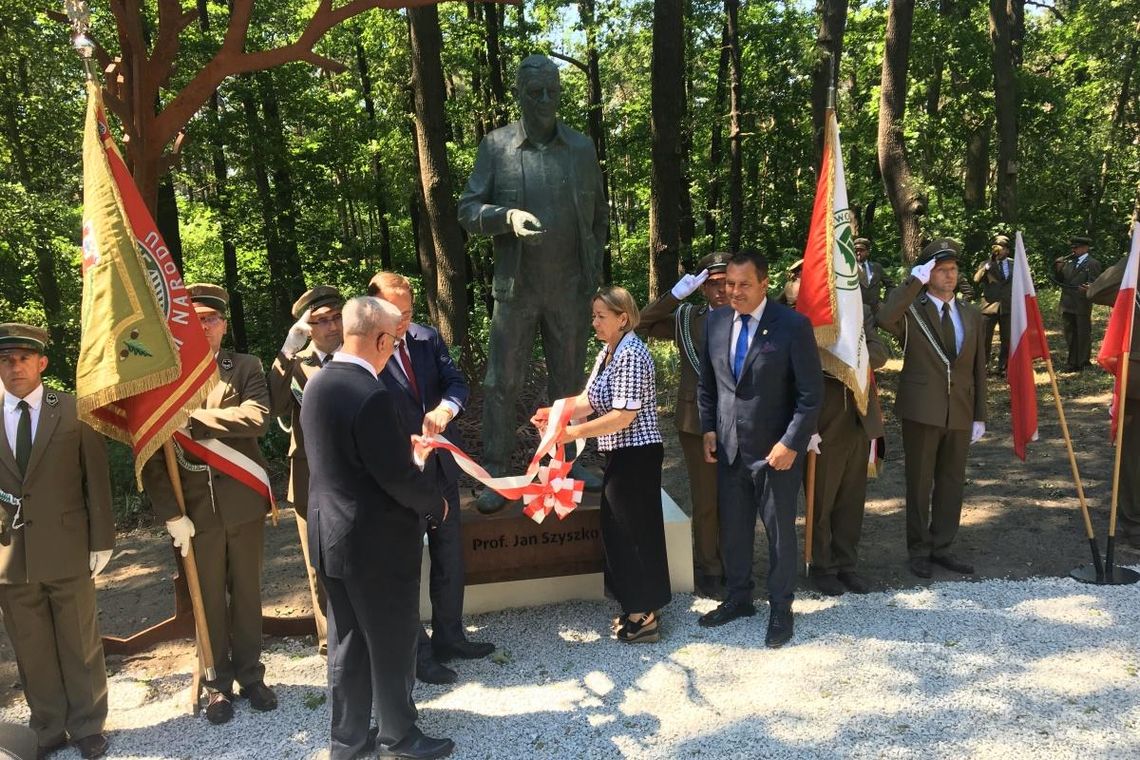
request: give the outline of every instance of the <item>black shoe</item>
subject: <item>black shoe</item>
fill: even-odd
[[[864,578],[853,571],[840,571],[837,575],[838,580],[849,590],[853,593],[860,594],[865,594],[870,592],[871,588],[869,583]]]
[[[911,557],[908,563],[910,571],[918,577],[928,579],[932,577],[932,569],[930,559],[925,557]]]
[[[49,757],[57,751],[63,749],[67,743],[66,735],[61,735],[42,744],[38,745],[36,756],[37,760],[42,760]]]
[[[811,579],[815,588],[823,594],[829,596],[840,596],[844,594],[846,590],[844,584],[840,582],[836,575],[832,574],[821,574],[819,575],[813,575]]]
[[[416,672],[416,677],[419,681],[430,684],[443,685],[455,683],[458,679],[457,673],[451,669],[434,660],[424,659],[417,661]]]
[[[616,632],[615,637],[620,641],[628,643],[635,643],[644,642],[648,643],[658,641],[660,637],[659,628],[659,620],[656,613],[649,613],[636,623],[627,616],[624,625]]]
[[[378,744],[378,758],[407,758],[411,760],[432,760],[450,755],[455,746],[453,741],[447,738],[439,739],[426,736],[417,727],[413,726],[410,733],[398,742],[388,745]]]
[[[694,579],[694,592],[699,597],[723,601],[725,597],[726,590],[724,577],[718,573],[716,574],[708,574],[698,573]]]
[[[508,500],[492,489],[486,488],[476,499],[476,508],[482,514],[487,515],[494,514],[500,511],[508,504]]]
[[[947,569],[957,573],[969,575],[974,574],[975,570],[973,565],[957,558],[951,554],[938,556],[932,555],[930,559],[933,562]]]
[[[75,745],[79,750],[82,758],[86,760],[90,760],[104,756],[108,748],[108,741],[105,735],[101,733],[97,733],[76,740]]]
[[[755,606],[750,603],[742,603],[729,600],[723,602],[715,609],[701,616],[698,624],[703,627],[714,627],[726,624],[738,618],[755,616],[756,612]]]
[[[794,631],[794,618],[791,606],[785,607],[771,607],[769,620],[764,644],[769,648],[779,648],[792,639]]]
[[[213,724],[218,725],[228,723],[233,717],[233,709],[232,702],[235,696],[230,693],[218,691],[213,691],[208,693],[208,701],[205,713],[207,720]]]
[[[271,711],[276,709],[278,705],[277,697],[273,691],[265,685],[264,681],[259,681],[249,685],[241,687],[239,691],[239,696],[248,699],[252,708],[259,711]]]
[[[494,653],[496,646],[491,642],[474,642],[462,639],[456,642],[448,644],[432,642],[432,648],[434,656],[437,662],[446,662],[456,658],[467,659],[479,659]]]

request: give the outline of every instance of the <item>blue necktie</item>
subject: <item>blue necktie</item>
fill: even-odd
[[[734,378],[739,380],[743,367],[748,348],[748,324],[751,317],[749,314],[741,314],[740,317],[741,326],[735,348],[733,359],[733,370]]]

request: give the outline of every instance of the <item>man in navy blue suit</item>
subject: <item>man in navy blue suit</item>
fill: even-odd
[[[344,342],[331,361],[307,384],[301,416],[310,471],[308,526],[311,563],[319,572],[328,596],[328,679],[332,712],[330,750],[331,760],[347,760],[371,751],[377,743],[380,757],[437,758],[451,753],[453,741],[425,736],[416,726],[418,714],[412,698],[417,640],[420,566],[424,521],[433,526],[446,519],[447,507],[433,474],[425,474],[413,459],[411,440],[391,394],[377,376],[392,355],[400,316],[397,307],[375,298],[361,297],[347,301],[342,310]],[[369,725],[374,710],[379,725],[376,734],[370,734]]]
[[[766,644],[772,648],[784,645],[793,635],[792,601],[796,577],[797,542],[795,528],[797,494],[802,481],[802,464],[809,439],[816,428],[824,381],[811,323],[797,312],[767,298],[768,279],[767,262],[758,251],[742,251],[734,255],[727,266],[726,288],[730,307],[713,310],[707,317],[698,398],[706,461],[717,463],[721,548],[727,587],[726,600],[698,621],[705,627],[722,625],[737,618],[754,615],[752,569],[753,542],[758,511],[763,522],[769,545],[768,591],[770,610]]]
[[[378,272],[371,281],[367,292],[394,305],[402,314],[396,332],[396,348],[380,376],[396,400],[401,402],[407,426],[426,436],[441,434],[460,447],[464,445],[457,426],[451,424],[462,410],[470,393],[467,382],[452,360],[445,342],[435,329],[412,322],[414,295],[410,282],[402,276],[391,272]],[[450,453],[441,452],[427,464],[427,471],[436,475],[440,489],[449,504],[448,517],[438,527],[428,532],[428,544],[431,563],[429,590],[432,604],[432,633],[430,640],[421,625],[417,663],[417,677],[422,681],[438,684],[455,682],[456,672],[441,664],[454,658],[477,659],[491,654],[495,647],[492,643],[468,641],[461,622],[465,584],[458,484],[459,469]]]

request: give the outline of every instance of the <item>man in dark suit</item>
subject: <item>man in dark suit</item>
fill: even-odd
[[[306,383],[329,361],[342,342],[341,309],[345,299],[335,287],[321,285],[306,291],[292,306],[292,315],[297,321],[290,330],[267,376],[271,415],[289,419],[289,477],[287,497],[294,509],[300,543],[308,577],[319,653],[327,654],[327,623],[325,614],[326,600],[324,590],[309,560],[307,520],[308,466],[305,455],[303,429],[300,423],[301,404]]]
[[[401,318],[396,333],[396,348],[380,376],[395,400],[400,404],[409,428],[426,436],[441,434],[461,448],[463,444],[458,427],[451,424],[461,411],[469,396],[469,388],[462,374],[452,360],[446,344],[434,328],[412,323],[414,295],[410,282],[400,274],[380,272],[372,278],[368,288],[369,295],[381,298],[400,310]],[[456,658],[475,659],[487,656],[494,651],[493,643],[468,641],[461,622],[465,581],[458,482],[460,472],[451,453],[442,452],[428,463],[426,471],[435,476],[449,506],[447,519],[427,534],[431,562],[429,587],[432,604],[432,634],[430,639],[421,626],[417,663],[417,677],[423,681],[436,684],[455,682],[456,672],[440,663]]]
[[[901,420],[905,461],[907,542],[910,568],[917,577],[930,578],[933,562],[959,574],[973,574],[974,566],[950,553],[959,526],[968,448],[986,433],[986,367],[981,314],[978,309],[955,298],[960,245],[952,239],[942,238],[927,244],[907,280],[891,293],[877,315],[878,325],[897,337],[905,349],[895,406],[896,416]]]
[[[309,507],[310,559],[320,574],[328,596],[328,669],[332,714],[330,752],[332,760],[347,760],[370,750],[373,740],[380,745],[380,757],[435,758],[449,754],[455,746],[451,740],[427,737],[416,727],[417,713],[412,697],[415,675],[420,563],[424,520],[431,526],[446,518],[446,506],[435,479],[413,463],[412,444],[390,393],[377,376],[392,355],[400,310],[378,298],[362,297],[349,300],[342,310],[344,344],[330,363],[308,383],[301,414],[310,473]],[[379,724],[375,740],[370,736],[369,723],[374,710]]]
[[[706,317],[711,310],[727,304],[725,281],[729,254],[717,252],[706,255],[697,263],[698,275],[686,274],[667,292],[641,310],[637,333],[646,337],[673,340],[680,354],[680,376],[675,413],[675,422],[690,484],[696,591],[703,596],[719,599],[723,594],[723,567],[720,555],[715,464],[705,462],[699,415],[696,400],[701,356],[704,346]],[[707,303],[698,306],[683,302],[698,288]]]
[[[1008,360],[1012,288],[1012,274],[1011,243],[1006,235],[996,235],[991,248],[991,255],[978,266],[973,278],[974,283],[981,285],[983,305],[982,310],[985,337],[984,342],[987,367],[992,349],[993,334],[996,327],[1000,330],[1000,345],[998,362],[996,371],[999,376],[1004,376]]]
[[[893,286],[886,276],[883,266],[879,263],[869,259],[870,241],[866,238],[861,237],[854,240],[854,247],[858,263],[860,284],[863,301],[872,311],[876,313],[881,303],[884,288],[889,289]]]
[[[45,387],[41,377],[49,362],[43,354],[49,333],[40,327],[17,323],[0,324],[0,410],[4,437],[0,442],[0,611],[14,651],[23,693],[30,711],[29,724],[35,735],[32,757],[45,757],[72,740],[83,758],[102,757],[109,746],[103,731],[107,713],[107,681],[99,625],[94,579],[110,559],[115,538],[105,440],[78,417],[75,396]]]
[[[721,546],[728,588],[726,601],[700,619],[701,626],[717,626],[756,612],[752,599],[752,552],[757,511],[763,521],[769,544],[768,586],[770,610],[766,641],[768,647],[780,647],[793,636],[792,602],[796,576],[797,544],[795,526],[797,495],[802,480],[803,456],[816,425],[822,397],[822,372],[811,324],[804,316],[767,298],[768,270],[764,256],[753,250],[736,253],[727,266],[726,286],[731,309],[716,309],[708,315],[698,394],[705,458],[717,464]]]
[[[1088,297],[1089,286],[1104,271],[1101,263],[1088,252],[1092,239],[1082,236],[1073,236],[1070,241],[1071,251],[1069,256],[1056,259],[1054,263],[1054,278],[1062,288],[1060,304],[1064,335],[1068,350],[1065,370],[1073,372],[1081,371],[1091,366],[1092,339],[1091,334],[1091,320],[1092,302]]]

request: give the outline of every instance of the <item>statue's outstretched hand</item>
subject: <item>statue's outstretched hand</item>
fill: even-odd
[[[507,221],[516,236],[520,237],[526,237],[543,234],[545,231],[541,222],[537,217],[529,212],[519,209],[512,209],[507,212]]]

